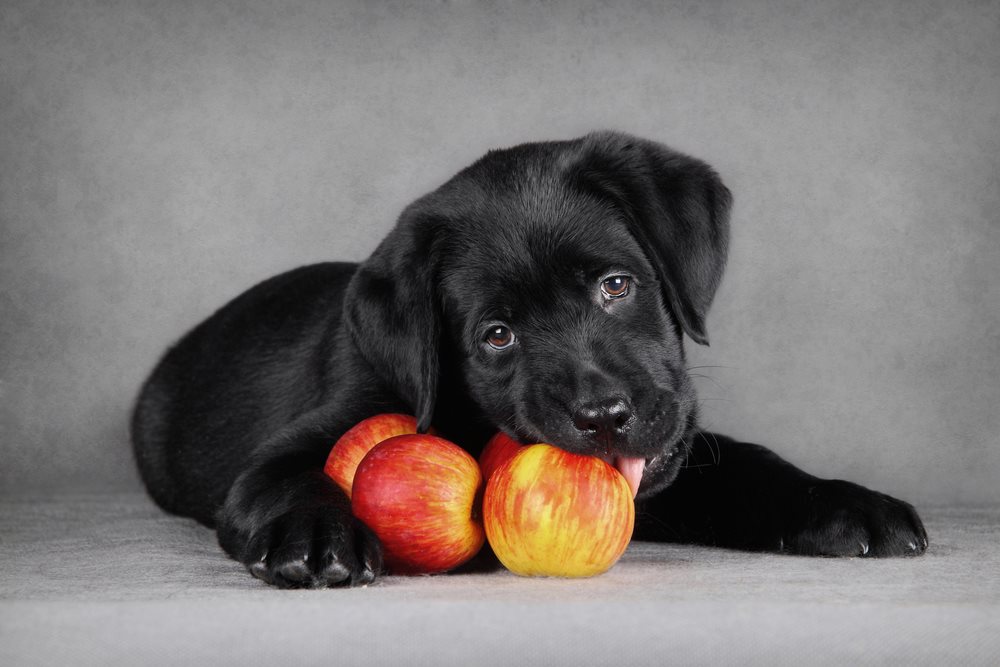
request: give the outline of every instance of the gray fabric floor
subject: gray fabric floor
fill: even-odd
[[[414,578],[388,577],[363,590],[278,591],[256,582],[217,548],[212,532],[190,521],[164,515],[141,494],[10,497],[0,500],[0,665],[314,664],[499,665],[790,664],[998,664],[1000,654],[1000,508],[925,508],[932,543],[922,558],[894,560],[818,559],[743,553],[697,547],[634,543],[610,573],[588,580],[523,579],[504,571]]]

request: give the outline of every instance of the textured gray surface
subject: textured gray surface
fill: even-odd
[[[1000,502],[1000,132],[1000,3],[946,0],[689,2],[401,3],[362,1],[129,2],[5,0],[0,7],[0,488],[34,492],[0,502],[0,664],[362,663],[461,664],[881,663],[994,664],[1000,649],[997,511],[928,510],[932,547],[923,559],[895,561],[817,560],[636,544],[608,575],[589,581],[522,580],[504,573],[384,581],[366,590],[282,592],[260,586],[220,553],[209,530],[159,514],[141,495],[44,495],[54,489],[138,489],[124,433],[128,407],[139,383],[166,345],[232,295],[270,274],[305,262],[365,257],[404,205],[492,147],[613,127],[667,142],[715,165],[736,195],[731,263],[709,321],[712,349],[692,351],[692,365],[714,365],[702,387],[708,424],[732,435],[762,441],[820,475],[854,480],[926,503]]]
[[[692,364],[715,379],[702,384],[707,422],[724,433],[765,443],[821,476],[849,478],[921,503],[1000,502],[1000,167],[1000,3],[959,0],[675,2],[560,0],[554,2],[202,1],[4,0],[0,10],[0,488],[138,488],[125,437],[126,412],[139,383],[167,344],[234,294],[275,272],[317,260],[364,258],[405,205],[492,147],[613,127],[669,143],[713,163],[735,193],[731,262],[709,322],[712,348],[693,351]]]
[[[686,664],[995,664],[1000,650],[1000,508],[933,509],[925,512],[932,545],[924,557],[892,560],[817,559],[726,551],[690,546],[635,543],[607,574],[588,580],[523,579],[504,571],[414,578],[390,577],[362,590],[281,591],[261,585],[217,549],[212,532],[189,521],[164,515],[140,494],[10,497],[0,500],[0,665],[230,664],[603,665]]]

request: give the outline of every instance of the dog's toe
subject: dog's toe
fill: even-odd
[[[788,534],[784,539],[785,550],[794,553],[813,555],[876,557],[886,557],[919,555],[927,549],[928,539],[922,523],[912,506],[891,496],[870,490],[855,484],[838,480],[821,481],[808,488],[802,512],[794,523],[788,527]]]
[[[381,545],[369,530],[351,517],[345,517],[334,507],[328,511],[293,511],[275,520],[255,537],[255,542],[268,544],[268,548],[245,564],[252,575],[265,582],[283,588],[313,588],[371,583],[381,569]]]

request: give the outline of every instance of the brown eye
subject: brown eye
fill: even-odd
[[[493,325],[487,331],[485,338],[486,342],[494,349],[501,350],[506,348],[513,344],[515,337],[512,331],[506,325]]]
[[[601,285],[601,290],[605,298],[610,299],[616,299],[624,297],[628,294],[631,280],[629,276],[625,275],[616,275],[606,278]]]

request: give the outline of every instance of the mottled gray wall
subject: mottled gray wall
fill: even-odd
[[[364,258],[407,202],[435,186],[488,148],[536,139],[567,138],[595,128],[618,128],[665,142],[713,163],[736,195],[730,267],[709,320],[712,347],[690,353],[713,379],[701,381],[707,423],[724,432],[769,443],[793,461],[824,475],[849,477],[923,503],[1000,501],[1000,187],[1000,3],[947,1],[817,2],[397,2],[3,2],[0,11],[0,483],[5,488],[138,487],[126,440],[126,414],[137,386],[166,345],[238,291],[275,272],[315,260]]]

